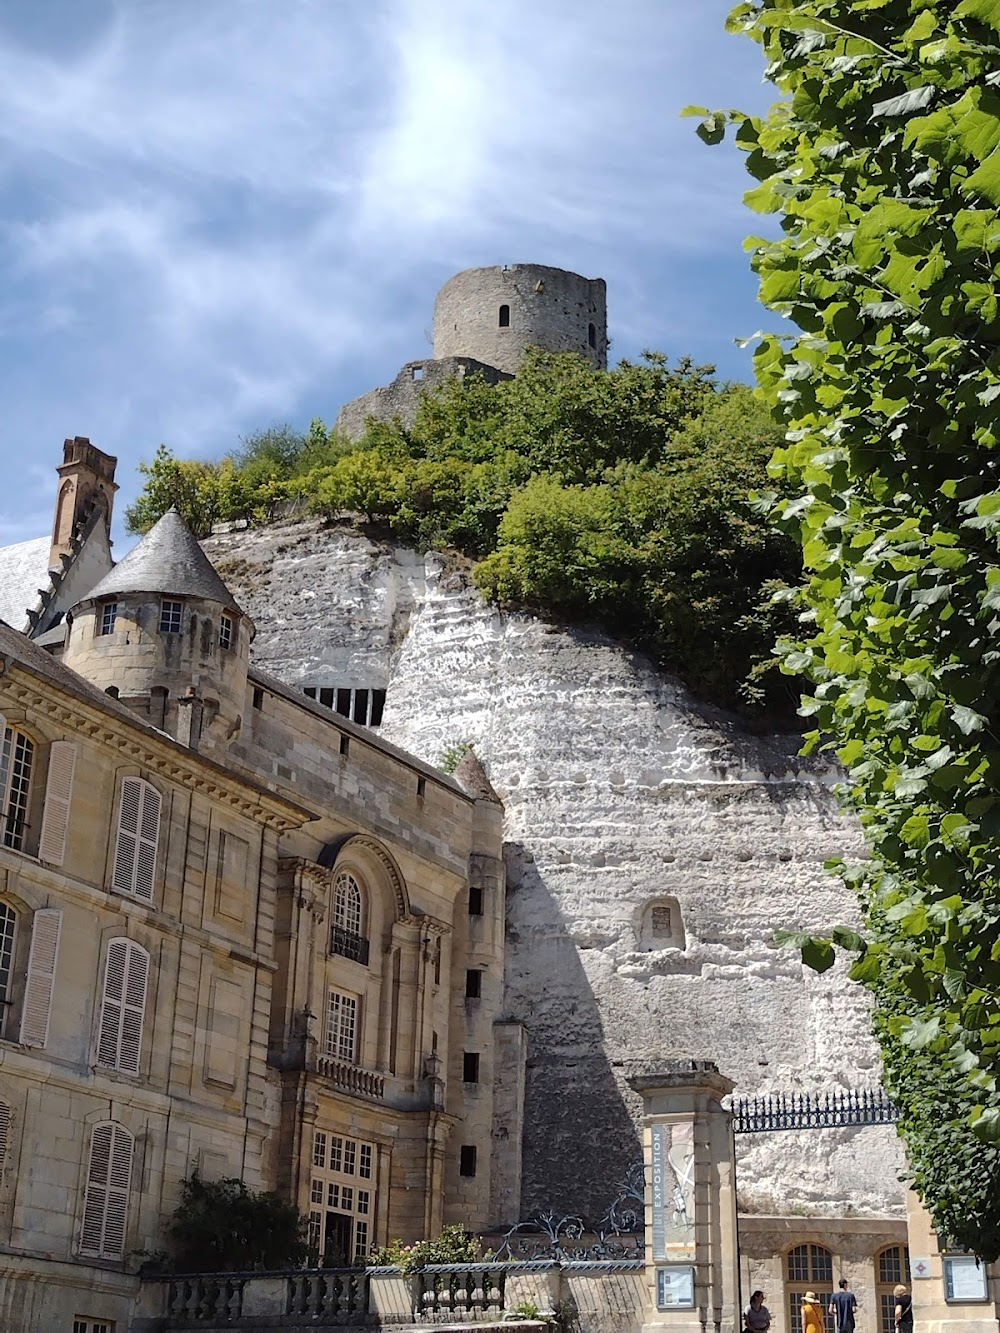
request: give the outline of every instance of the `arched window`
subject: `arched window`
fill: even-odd
[[[508,304],[502,304],[499,308],[498,326],[501,328],[508,328],[510,325],[510,308]]]
[[[0,731],[2,735],[2,748],[0,752],[0,820],[2,845],[14,850],[23,850],[28,826],[29,797],[35,752],[34,743],[25,733],[15,728],[5,728],[0,719]]]
[[[139,778],[126,777],[122,783],[112,882],[114,889],[151,902],[154,891],[161,804],[160,794],[152,785]]]
[[[0,902],[0,1005],[3,1009],[0,1013],[0,1036],[7,1037],[7,1016],[10,1012],[14,964],[17,915],[12,907]]]
[[[79,1248],[81,1255],[118,1261],[124,1257],[134,1136],[118,1122],[107,1122],[93,1126],[85,1189],[85,1198]]]
[[[911,1280],[909,1250],[907,1245],[898,1245],[885,1248],[878,1253],[876,1263],[877,1278],[876,1291],[879,1314],[878,1333],[895,1333],[895,1312],[896,1298],[893,1293],[897,1284],[909,1284]]]
[[[835,1333],[834,1318],[828,1312],[833,1286],[833,1257],[831,1252],[823,1246],[812,1244],[801,1244],[790,1249],[786,1256],[786,1297],[788,1304],[789,1333],[801,1333],[801,1306],[803,1297],[807,1291],[814,1291],[824,1312],[824,1318],[827,1333]]]
[[[591,349],[596,349],[597,345],[597,332],[595,324],[592,321],[588,326],[588,344]]]
[[[366,964],[369,960],[369,941],[364,935],[364,896],[360,885],[353,875],[347,872],[341,872],[336,876],[334,887],[330,952]]]

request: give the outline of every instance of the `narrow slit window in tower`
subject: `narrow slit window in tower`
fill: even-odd
[[[502,304],[499,308],[499,315],[498,324],[500,328],[508,328],[510,325],[510,308],[508,304]]]
[[[588,326],[588,344],[591,349],[596,349],[597,345],[597,333],[595,324],[592,321]]]

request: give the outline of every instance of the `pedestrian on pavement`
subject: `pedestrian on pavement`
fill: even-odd
[[[752,1293],[750,1301],[744,1312],[744,1328],[747,1333],[767,1333],[771,1323],[771,1314],[764,1303],[765,1293],[758,1289]]]
[[[896,1300],[895,1311],[895,1325],[899,1333],[913,1333],[913,1321],[912,1296],[908,1293],[905,1285],[900,1284],[895,1286],[893,1294]]]
[[[829,1313],[836,1316],[836,1325],[837,1333],[853,1333],[855,1326],[855,1314],[857,1303],[854,1293],[850,1291],[847,1279],[841,1278],[839,1282],[839,1290],[832,1295],[829,1307]]]
[[[807,1291],[803,1298],[801,1306],[802,1333],[825,1333],[823,1308],[818,1296],[812,1291]]]

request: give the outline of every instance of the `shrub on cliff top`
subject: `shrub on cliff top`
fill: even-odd
[[[744,386],[717,386],[709,369],[684,360],[672,368],[659,353],[597,373],[578,355],[530,352],[518,377],[493,386],[478,376],[455,378],[422,397],[413,426],[370,420],[363,440],[349,445],[315,422],[306,437],[283,430],[262,433],[219,464],[180,462],[162,449],[146,471],[146,489],[127,514],[132,530],[145,530],[173,502],[200,533],[215,521],[245,516],[265,522],[276,501],[296,494],[324,517],[353,513],[389,528],[397,540],[423,548],[454,548],[479,561],[474,578],[485,594],[506,607],[532,609],[561,621],[596,624],[648,652],[707,701],[749,709],[787,706],[792,696],[785,681],[771,668],[774,638],[789,626],[786,606],[771,601],[773,591],[797,582],[801,562],[794,544],[770,528],[749,502],[750,491],[766,482],[766,464],[782,434]]]

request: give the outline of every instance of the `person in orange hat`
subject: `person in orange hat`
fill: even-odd
[[[824,1333],[824,1315],[822,1305],[815,1292],[807,1291],[803,1298],[801,1308],[802,1333]]]

